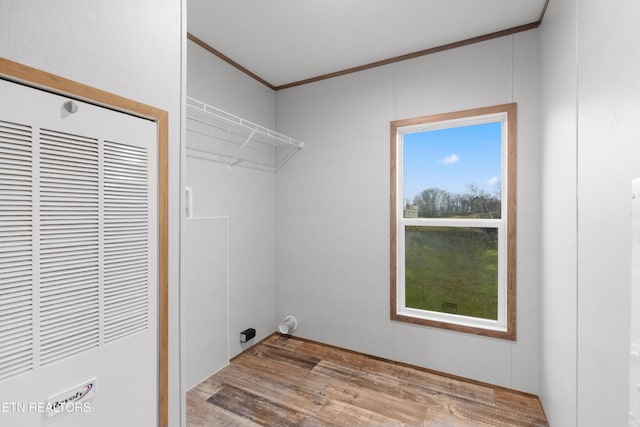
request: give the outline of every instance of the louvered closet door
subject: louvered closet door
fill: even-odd
[[[74,100],[78,110],[72,114],[63,106],[68,99],[0,79],[0,403],[0,426],[157,426],[158,355],[157,318],[157,136],[155,123]],[[96,393],[81,411],[65,412],[49,417],[36,405],[94,379]]]

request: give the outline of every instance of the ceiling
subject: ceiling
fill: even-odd
[[[225,0],[187,0],[188,32],[195,37],[276,88],[320,76],[513,28],[540,21],[548,0]]]

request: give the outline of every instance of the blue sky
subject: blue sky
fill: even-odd
[[[404,135],[404,199],[412,200],[415,195],[427,188],[439,188],[454,193],[462,193],[466,191],[469,184],[474,183],[491,194],[495,193],[493,182],[501,177],[501,122],[483,124],[413,133]]]

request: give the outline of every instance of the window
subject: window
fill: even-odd
[[[516,214],[516,103],[391,122],[391,319],[493,337],[515,340],[516,306],[515,222]]]

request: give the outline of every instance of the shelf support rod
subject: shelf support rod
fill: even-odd
[[[236,156],[240,156],[239,155],[250,141],[253,137],[257,130],[257,128],[251,132],[251,133],[239,149],[236,155]],[[241,161],[239,158],[235,158],[228,166],[230,167],[234,166],[236,164]]]

